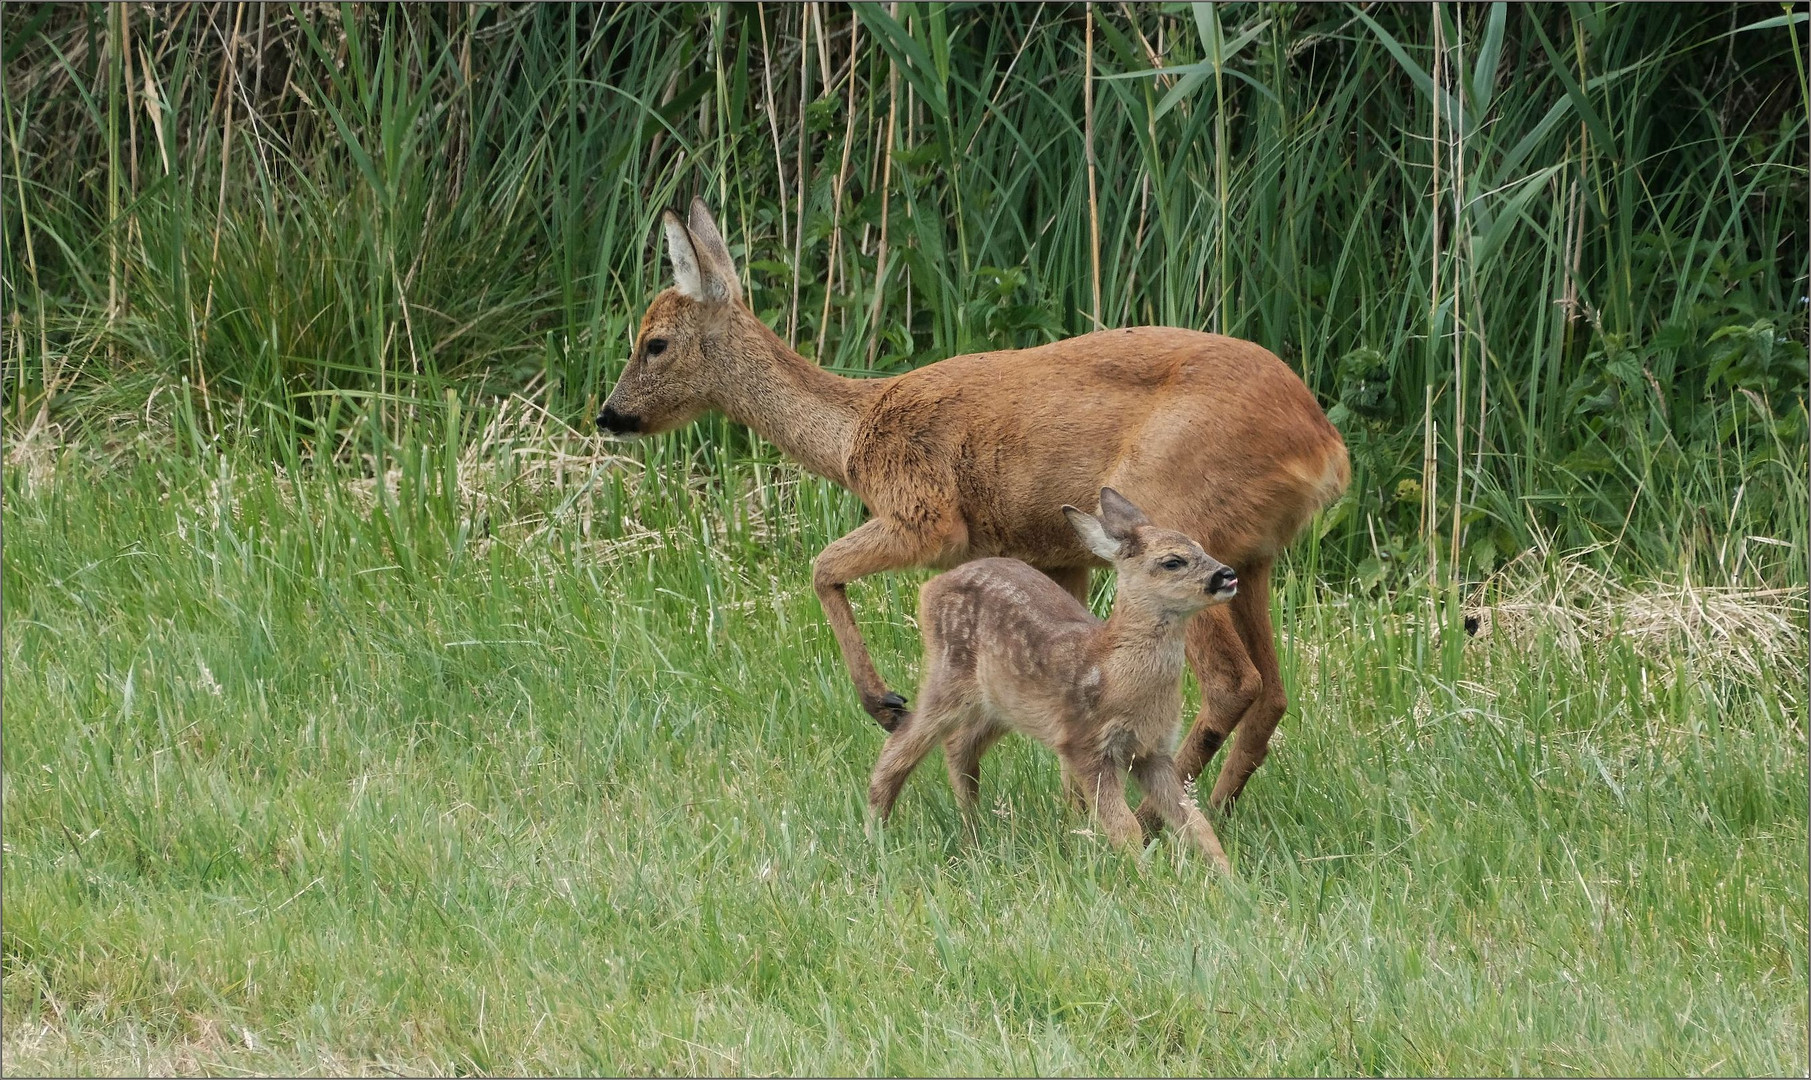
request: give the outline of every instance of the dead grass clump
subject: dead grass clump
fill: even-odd
[[[5,465],[9,471],[16,471],[22,477],[26,491],[36,491],[50,483],[56,474],[65,443],[62,426],[53,422],[35,422],[23,433],[6,441],[4,457]]]
[[[1556,646],[1571,657],[1610,640],[1628,641],[1643,656],[1661,663],[1682,656],[1706,674],[1753,680],[1772,677],[1782,670],[1803,670],[1807,660],[1807,592],[1801,588],[1699,584],[1684,575],[1675,581],[1620,580],[1577,557],[1557,557],[1542,549],[1531,549],[1505,565],[1472,592],[1466,614],[1478,617],[1478,635],[1505,636],[1513,641]]]

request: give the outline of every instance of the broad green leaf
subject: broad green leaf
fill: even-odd
[[[1538,171],[1517,182],[1522,187],[1491,210],[1489,219],[1479,222],[1483,227],[1482,234],[1474,240],[1473,257],[1478,263],[1487,263],[1496,256],[1516,227],[1529,203],[1546,190],[1546,182],[1566,167],[1563,161]]]
[[[1212,67],[1205,62],[1187,67],[1187,74],[1172,87],[1159,102],[1155,110],[1155,116],[1161,118],[1198,87],[1212,74]]]
[[[1131,71],[1108,74],[1096,75],[1097,79],[1103,81],[1116,81],[1165,75],[1174,76],[1185,75],[1199,71],[1211,72],[1211,66],[1204,61],[1191,64],[1163,67],[1154,67]]]
[[[1811,13],[1801,11],[1794,13],[1778,16],[1740,27],[1723,35],[1725,37],[1735,34],[1758,30],[1779,28],[1803,23],[1811,18]]]
[[[1488,109],[1494,94],[1502,46],[1508,4],[1499,1],[1491,5],[1484,36],[1475,59],[1473,75],[1470,86],[1472,108],[1482,117]]]
[[[858,3],[853,6],[858,17],[897,64],[905,77],[939,117],[947,115],[948,107],[942,81],[936,77],[938,67],[920,43],[878,3]]]
[[[1430,74],[1417,63],[1391,34],[1362,11],[1354,9],[1357,18],[1364,22],[1379,39],[1418,88],[1463,130],[1470,130],[1471,125],[1461,103],[1443,88],[1436,88]]]
[[[1612,133],[1601,118],[1569,68],[1541,26],[1539,20],[1529,20],[1528,25],[1533,29],[1548,57],[1554,72],[1561,81],[1569,98],[1593,137],[1597,141],[1600,151],[1614,160],[1620,160]]]

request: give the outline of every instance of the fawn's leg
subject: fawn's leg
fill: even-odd
[[[1175,758],[1179,779],[1184,782],[1196,779],[1259,696],[1263,683],[1239,633],[1230,604],[1214,606],[1196,616],[1185,629],[1185,652],[1201,688],[1201,709],[1181,742]],[[1142,825],[1153,832],[1160,831],[1165,819],[1147,793],[1137,811]],[[1249,591],[1241,568],[1240,598]]]
[[[1143,832],[1125,799],[1124,777],[1121,769],[1108,761],[1088,762],[1072,761],[1068,763],[1078,780],[1082,797],[1101,824],[1111,842],[1118,848],[1135,852],[1143,849]]]
[[[922,693],[920,708],[910,723],[895,729],[888,737],[871,776],[869,795],[870,806],[882,820],[887,819],[902,785],[919,763],[941,740],[959,718],[954,713],[960,704],[931,683]]]
[[[973,813],[978,800],[979,768],[980,759],[995,742],[1004,735],[1006,730],[977,715],[966,716],[960,727],[945,739],[944,748],[950,780],[959,806],[965,814]]]
[[[1143,788],[1145,802],[1162,815],[1163,820],[1187,839],[1220,871],[1231,874],[1231,866],[1212,826],[1188,796],[1178,778],[1173,761],[1168,755],[1158,754],[1135,761],[1132,767],[1133,774]]]
[[[910,716],[904,697],[887,689],[877,671],[857,626],[846,593],[847,583],[872,574],[934,563],[965,543],[966,528],[948,515],[930,516],[922,527],[911,527],[878,516],[828,545],[814,561],[813,584],[861,701],[863,707],[885,730],[892,731]]]

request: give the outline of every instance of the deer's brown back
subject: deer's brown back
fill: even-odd
[[[955,557],[1010,556],[1044,567],[1092,565],[1058,508],[1064,504],[1089,505],[1102,485],[1115,486],[1162,524],[1188,531],[1229,564],[1280,550],[1322,500],[1302,498],[1306,488],[1344,486],[1345,455],[1342,441],[1300,379],[1272,353],[1250,342],[1172,327],[1103,331],[1034,348],[953,357],[891,380],[864,414],[848,457],[850,483],[875,511],[904,519],[954,496],[967,531],[968,550]]]

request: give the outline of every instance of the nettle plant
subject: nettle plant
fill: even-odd
[[[1423,565],[1427,547],[1422,540],[1424,495],[1421,427],[1408,421],[1407,394],[1396,391],[1404,381],[1394,378],[1387,357],[1377,349],[1361,346],[1342,355],[1335,364],[1336,399],[1327,414],[1346,439],[1353,468],[1353,482],[1345,497],[1325,515],[1321,528],[1327,533],[1340,526],[1354,527],[1367,538],[1369,550],[1354,567],[1354,582],[1365,591],[1392,590],[1407,584],[1414,567]],[[1450,503],[1442,500],[1436,503],[1450,511]]]
[[[1679,309],[1647,333],[1606,329],[1594,312],[1591,344],[1567,393],[1567,416],[1604,438],[1604,447],[1581,447],[1581,451],[1610,451],[1637,439],[1676,454],[1683,444],[1727,444],[1726,449],[1740,450],[1734,441],[1740,425],[1759,421],[1763,432],[1783,441],[1804,438],[1807,350],[1786,328],[1803,325],[1805,299],[1798,298],[1796,315],[1762,296],[1759,286],[1767,264],[1715,256],[1706,259],[1708,280],[1690,304],[1668,304]],[[1673,247],[1659,237],[1646,236],[1635,247],[1646,261],[1669,255]]]

